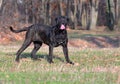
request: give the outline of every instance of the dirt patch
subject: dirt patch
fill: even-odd
[[[87,35],[86,37],[78,39],[70,39],[69,42],[69,46],[79,47],[84,48],[116,48],[120,46],[120,37],[118,36],[113,37],[105,36],[96,36],[98,37],[94,36],[90,36],[88,37]]]
[[[71,46],[84,48],[89,48],[87,47],[92,48],[98,47],[94,44],[81,39],[71,39],[70,41],[69,39],[68,45]]]
[[[86,32],[87,31],[84,32],[83,30],[82,35],[80,31],[77,31],[73,30],[72,32],[70,29],[68,33],[74,36],[75,35],[78,37],[76,38],[70,38],[68,44],[69,46],[81,48],[112,48],[119,47],[120,45],[120,36],[108,36],[110,35],[104,36],[106,35],[102,36],[102,35],[100,36],[88,34],[85,34],[89,32],[88,31]],[[17,34],[10,32],[11,31],[7,29],[3,30],[1,29],[0,31],[3,31],[1,32],[0,33],[0,44],[7,44],[18,41],[23,41],[25,34],[25,32]],[[77,33],[78,35],[78,36],[76,35]]]

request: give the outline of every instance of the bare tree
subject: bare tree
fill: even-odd
[[[91,16],[90,20],[91,24],[90,22],[90,29],[95,29],[97,24],[98,14],[98,10],[99,0],[90,0],[91,6],[91,11],[90,18]]]
[[[2,20],[6,20],[12,18],[11,21],[7,21],[15,23],[14,22],[18,21],[18,23],[36,23],[49,24],[53,24],[56,22],[53,20],[54,18],[60,15],[68,16],[70,19],[70,24],[71,28],[76,29],[88,29],[86,30],[95,29],[97,24],[98,26],[100,22],[102,25],[106,25],[107,23],[108,28],[112,30],[114,29],[114,25],[117,25],[118,22],[120,17],[120,0],[0,0],[0,18],[2,23],[7,23]],[[104,6],[99,4],[105,3]],[[104,21],[102,20],[100,19],[104,19]]]
[[[110,30],[114,30],[115,18],[115,14],[114,9],[115,11],[114,5],[114,1],[112,0],[106,0],[107,8],[106,16],[107,18],[107,25]]]
[[[4,0],[0,0],[0,10],[1,8],[3,1]]]

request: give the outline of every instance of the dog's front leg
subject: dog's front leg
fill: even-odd
[[[52,61],[53,55],[53,46],[51,45],[49,45],[49,57],[48,61],[49,63],[53,63],[53,59]]]
[[[70,61],[68,54],[68,49],[67,44],[63,44],[62,47],[63,45],[63,50],[65,58],[67,63],[74,64],[74,63]]]

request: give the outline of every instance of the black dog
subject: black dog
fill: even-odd
[[[53,53],[53,47],[56,47],[60,45],[64,48],[63,49],[64,55],[67,62],[68,63],[73,64],[70,60],[68,54],[68,49],[67,45],[68,41],[66,27],[68,22],[68,18],[64,17],[65,16],[61,16],[55,19],[56,21],[56,25],[52,27],[45,25],[39,24],[35,24],[25,28],[19,30],[15,30],[11,27],[10,26],[10,30],[15,33],[18,33],[23,31],[27,31],[26,34],[26,36],[24,42],[22,46],[18,51],[16,55],[16,61],[19,62],[19,58],[21,53],[33,42],[34,44],[34,48],[31,53],[31,58],[36,59],[37,59],[36,53],[42,45],[42,43],[44,43],[48,45],[49,47],[49,63],[53,63],[52,59]]]

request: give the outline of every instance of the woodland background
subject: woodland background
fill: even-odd
[[[95,26],[106,26],[111,30],[115,30],[113,29],[118,28],[120,20],[120,0],[0,0],[0,28],[3,28],[7,26],[12,25],[19,27],[21,23],[22,24],[31,24],[38,23],[52,25],[54,24],[54,18],[60,15],[62,15],[66,16],[70,18],[70,28],[75,29],[85,29],[89,30],[98,28]]]
[[[117,31],[117,33],[115,32],[114,34],[119,34],[120,28],[120,0],[0,0],[0,43],[6,43],[10,41],[23,40],[24,33],[16,34],[12,33],[9,29],[9,26],[13,26],[15,29],[19,29],[25,26],[29,26],[32,24],[38,23],[42,24],[53,25],[55,24],[55,20],[54,19],[58,16],[63,15],[61,16],[66,16],[70,19],[69,22],[69,29],[80,31],[81,32],[77,32],[82,35],[83,31],[81,30],[90,30],[88,34],[93,30],[99,30],[103,32],[96,32],[100,34],[106,33],[105,30]],[[119,38],[117,35],[117,42],[119,42]],[[74,32],[73,35],[75,34]]]

